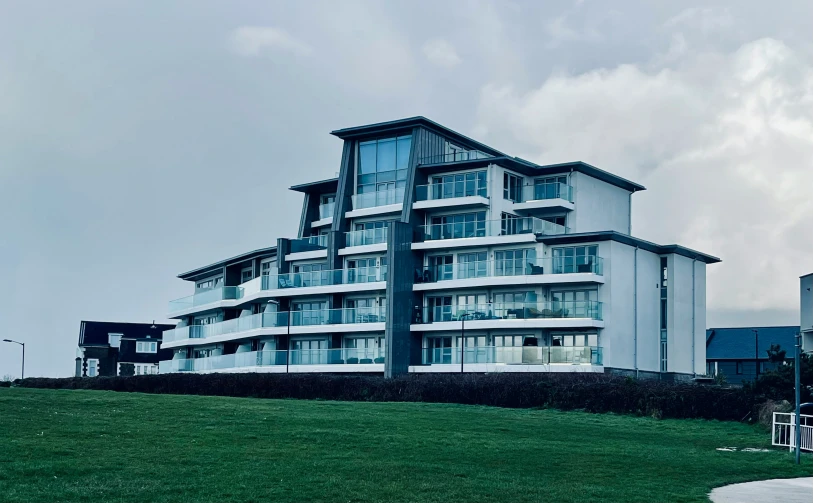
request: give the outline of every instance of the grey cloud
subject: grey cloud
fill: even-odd
[[[726,262],[710,271],[710,323],[716,312],[740,313],[755,323],[782,323],[768,307],[793,305],[793,276],[813,269],[803,228],[812,211],[803,199],[810,169],[809,36],[813,5],[793,1],[783,8],[761,9],[761,2],[709,1],[703,6],[730,12],[734,24],[721,36],[690,28],[694,22],[663,28],[686,7],[653,2],[553,2],[474,0],[449,6],[435,1],[401,2],[355,1],[273,2],[192,0],[119,3],[89,0],[81,2],[11,2],[0,19],[0,216],[0,325],[5,335],[27,341],[28,371],[41,375],[70,374],[80,319],[147,321],[163,318],[168,300],[189,294],[188,285],[174,278],[181,271],[266,245],[297,231],[300,197],[284,187],[332,176],[338,167],[341,143],[328,134],[331,129],[422,114],[513,154],[537,160],[581,158],[645,183],[651,190],[636,195],[635,233],[661,241],[679,241],[722,256]],[[452,42],[462,63],[442,72],[422,55],[423,43],[436,37]],[[551,49],[544,24],[565,14],[570,29],[595,32],[601,42],[570,39]],[[258,27],[256,46],[256,58],[235,53],[234,36],[241,27]],[[18,374],[19,350],[0,343],[0,374]],[[664,59],[679,32],[685,43]]]

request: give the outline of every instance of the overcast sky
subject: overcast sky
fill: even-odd
[[[139,321],[163,320],[169,300],[191,293],[191,285],[175,278],[178,273],[296,235],[302,195],[284,189],[290,185],[336,176],[342,143],[327,133],[334,129],[418,115],[425,116],[508,153],[541,163],[582,160],[645,185],[648,190],[633,197],[633,234],[663,244],[677,243],[721,257],[724,263],[708,267],[708,326],[798,324],[798,276],[813,271],[813,5],[810,1],[651,2],[615,1],[288,1],[34,2],[0,0],[0,278],[0,335],[27,342],[27,375],[71,375],[80,320]],[[0,343],[0,375],[19,376],[19,346]]]

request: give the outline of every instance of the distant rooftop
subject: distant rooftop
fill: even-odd
[[[770,326],[768,327],[746,327],[712,328],[706,331],[707,338],[706,347],[706,358],[712,360],[730,359],[743,360],[753,360],[758,352],[760,359],[767,359],[767,352],[772,344],[777,344],[786,351],[788,356],[792,356],[796,342],[795,338],[800,326]],[[757,334],[759,341],[758,351],[756,346]]]

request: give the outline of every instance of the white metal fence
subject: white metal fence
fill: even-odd
[[[795,447],[795,413],[783,413],[775,412],[773,415],[772,440],[772,445],[784,447],[788,447],[792,451]],[[806,415],[802,414],[800,418],[801,426],[801,438],[800,445],[802,450],[813,452],[813,415]]]

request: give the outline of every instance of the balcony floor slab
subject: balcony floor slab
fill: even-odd
[[[491,373],[495,372],[508,373],[515,373],[542,372],[546,373],[557,372],[603,373],[605,368],[601,365],[585,364],[550,364],[544,365],[492,363],[490,364],[480,363],[463,364],[463,371],[467,373]],[[436,364],[413,366],[409,366],[408,371],[411,373],[461,373],[461,367],[459,363],[457,364]]]

